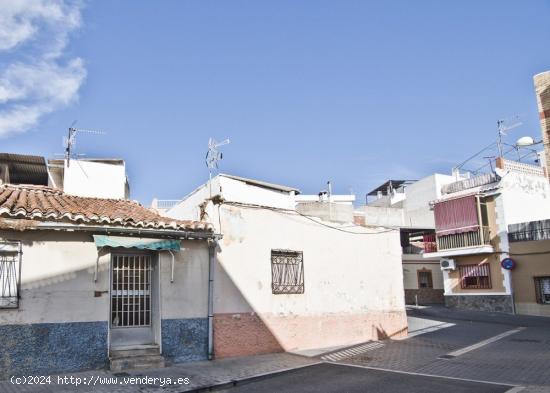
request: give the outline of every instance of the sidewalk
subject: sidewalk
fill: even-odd
[[[295,369],[319,363],[318,360],[286,353],[279,353],[227,359],[176,364],[162,369],[138,370],[119,373],[115,373],[105,370],[100,370],[66,374],[52,375],[49,383],[43,379],[43,384],[15,384],[9,381],[0,381],[0,392],[11,393],[25,393],[82,392],[113,392],[117,393],[136,392],[148,393],[159,392],[171,393],[196,391],[214,386],[230,384],[234,382],[252,378],[260,378],[266,375],[291,369]],[[137,380],[129,382],[131,377],[142,378],[159,378],[155,384],[139,384]],[[188,378],[187,384],[166,384],[168,377],[172,380]],[[65,377],[69,378],[73,376],[73,383],[59,384],[58,377]],[[80,378],[80,385],[76,386],[76,378]],[[160,386],[164,380],[164,386]]]

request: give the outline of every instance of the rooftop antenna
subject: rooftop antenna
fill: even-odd
[[[224,141],[218,142],[213,139],[214,138],[209,138],[208,146],[208,150],[205,159],[205,163],[209,170],[209,180],[210,198],[212,198],[212,190],[211,186],[212,176],[212,171],[219,168],[219,161],[223,159],[223,153],[219,151],[219,148],[230,143],[230,139],[225,139]]]
[[[495,172],[495,169],[493,167],[493,160],[496,158],[493,156],[484,156],[483,158],[488,160],[488,165],[490,166],[491,170],[491,172]]]
[[[63,138],[63,145],[65,148],[65,158],[67,162],[67,167],[70,167],[70,160],[74,155],[73,150],[76,144],[76,139],[77,133],[85,133],[99,135],[104,135],[106,132],[96,130],[82,129],[74,127],[77,121],[75,120],[68,129],[68,136]]]
[[[499,157],[503,157],[502,140],[502,136],[507,136],[506,132],[522,125],[523,124],[520,120],[519,114],[511,118],[505,119],[501,119],[497,120],[497,127],[498,131],[497,144],[499,153]]]

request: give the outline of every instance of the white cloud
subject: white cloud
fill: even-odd
[[[86,71],[81,58],[66,59],[64,53],[70,33],[81,27],[81,9],[83,4],[79,1],[73,2],[62,0],[0,0],[0,54],[5,53],[10,60],[0,73],[0,137],[15,133],[26,131],[37,124],[42,116],[68,105],[77,99],[79,89],[86,77]]]

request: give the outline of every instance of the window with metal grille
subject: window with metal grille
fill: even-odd
[[[272,282],[272,294],[304,294],[304,278],[303,253],[301,252],[285,250],[271,250]]]
[[[545,277],[534,277],[535,283],[535,287],[536,297],[537,303],[546,304],[550,304],[550,276]]]
[[[489,264],[481,264],[479,265],[460,265],[459,270],[461,282],[461,289],[491,289],[490,268]]]
[[[18,308],[19,304],[19,300],[21,256],[21,252],[20,243],[10,242],[0,242],[0,309],[11,309]]]
[[[417,271],[418,281],[418,287],[421,288],[433,288],[432,273],[430,270],[419,270]]]
[[[150,326],[151,322],[151,299],[152,271],[151,256],[138,254],[112,255],[112,277],[111,300],[111,327],[129,327]]]

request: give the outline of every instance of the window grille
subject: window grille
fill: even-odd
[[[550,277],[535,277],[535,285],[536,297],[537,303],[550,304]]]
[[[421,288],[433,288],[432,273],[430,270],[420,270],[417,272],[418,278],[418,287]]]
[[[489,264],[481,264],[479,265],[460,265],[459,270],[461,281],[461,289],[491,289],[490,268]]]
[[[304,277],[303,256],[302,252],[283,250],[271,250],[272,282],[272,294],[304,294]]]
[[[112,255],[112,262],[111,314],[111,327],[128,327],[151,326],[151,303],[152,267],[150,255]]]
[[[0,309],[13,309],[19,307],[20,289],[21,257],[21,244],[16,242],[0,242]]]

